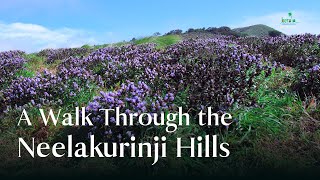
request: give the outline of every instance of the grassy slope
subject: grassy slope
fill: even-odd
[[[271,31],[276,30],[268,26],[262,24],[258,24],[256,25],[245,27],[232,29],[235,31],[242,34],[250,36],[258,36],[256,37],[268,36],[269,31]]]
[[[177,35],[167,35],[165,36],[154,36],[142,38],[134,41],[134,44],[138,44],[153,43],[157,44],[158,49],[159,48],[163,48],[170,45],[174,44],[180,41],[181,39],[181,37]]]
[[[182,38],[178,35],[167,35],[163,36],[154,36],[146,37],[135,40],[132,42],[126,42],[126,41],[110,44],[95,45],[91,47],[92,46],[84,45],[83,47],[93,48],[94,49],[98,49],[108,47],[121,46],[133,43],[134,44],[138,45],[140,44],[153,43],[157,44],[157,48],[163,48],[170,45],[174,44],[180,41],[181,41]]]
[[[122,42],[113,43],[109,44],[95,45],[91,47],[92,46],[86,45],[84,45],[88,48],[92,48],[96,50],[99,49],[107,47],[114,47],[126,45],[131,43],[129,42],[124,41]]]

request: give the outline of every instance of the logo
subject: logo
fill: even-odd
[[[282,16],[281,24],[284,25],[296,25],[298,22],[297,21],[293,16],[292,12],[289,12],[288,15],[289,16],[285,18],[283,17]]]

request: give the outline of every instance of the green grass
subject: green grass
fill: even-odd
[[[233,117],[239,121],[225,133],[221,134],[222,138],[232,146],[231,155],[223,162],[218,162],[220,167],[232,167],[235,169],[241,169],[242,173],[253,168],[262,166],[265,168],[287,168],[292,167],[292,171],[298,168],[303,168],[314,167],[315,163],[319,161],[318,149],[320,141],[319,130],[312,131],[320,126],[314,119],[317,119],[320,108],[314,110],[306,108],[303,101],[291,90],[292,83],[295,83],[296,72],[293,70],[274,70],[271,75],[267,77],[263,74],[256,80],[257,90],[252,92],[251,96],[256,98],[256,107],[239,106],[230,111]],[[233,162],[240,162],[236,164]]]
[[[267,36],[269,35],[269,31],[273,31],[276,30],[268,26],[261,24],[256,24],[258,25],[247,26],[247,27],[232,29],[235,31],[244,35],[253,36],[261,37],[263,36]]]
[[[124,42],[120,42],[108,44],[97,45],[93,45],[93,46],[89,48],[91,48],[95,50],[96,50],[108,47],[118,47],[130,44],[130,42],[122,41]],[[88,47],[87,45],[86,47]]]
[[[257,85],[259,86],[257,91],[252,92],[251,96],[256,99],[257,107],[244,107],[235,109],[232,113],[234,117],[238,119],[239,123],[239,127],[238,128],[248,132],[260,136],[267,135],[267,136],[271,134],[276,136],[283,135],[285,130],[287,126],[288,121],[295,117],[298,117],[302,114],[303,110],[302,102],[296,94],[290,91],[290,87],[294,80],[294,72],[284,71],[275,71],[275,69],[269,77],[265,77],[264,72],[256,81]],[[247,136],[249,134],[244,134]]]
[[[25,70],[17,74],[26,77],[32,77],[37,74],[36,73],[41,71],[42,70],[46,68],[45,59],[44,57],[36,56],[38,55],[34,53],[32,54],[28,54],[24,55],[24,58],[28,61],[25,64]]]
[[[24,69],[15,74],[18,77],[22,76],[23,77],[33,77],[35,76],[37,72],[41,72],[43,70],[50,67],[45,63],[45,58],[37,55],[36,53],[31,53],[33,54],[25,54],[24,57],[27,61],[24,65]]]
[[[33,54],[25,54],[24,57],[27,61],[24,66],[24,70],[21,71],[16,74],[17,76],[30,77],[34,77],[37,73],[41,73],[46,69],[53,73],[56,73],[57,67],[61,62],[61,60],[57,60],[53,63],[49,64],[46,63],[46,58],[41,56],[39,56],[35,53],[31,53]]]
[[[176,43],[180,41],[181,39],[181,37],[177,35],[167,35],[165,36],[154,36],[142,38],[134,41],[134,43],[138,45],[138,44],[153,43],[157,44],[157,48],[164,48],[168,46]]]
[[[139,39],[135,40],[132,42],[128,42],[126,41],[108,44],[97,45],[91,46],[87,45],[83,45],[82,47],[89,48],[91,48],[95,50],[107,47],[117,47],[127,45],[132,43],[137,45],[142,44],[151,43],[155,43],[157,46],[157,48],[161,49],[173,44],[174,44],[182,40],[182,38],[178,35],[167,35],[163,36],[152,36]]]

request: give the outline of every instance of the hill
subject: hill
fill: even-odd
[[[268,26],[261,24],[256,24],[258,25],[246,26],[248,27],[236,28],[232,30],[239,33],[241,33],[243,35],[252,36],[261,37],[266,36],[270,36],[269,33],[270,31],[276,32],[280,34],[284,34],[283,33],[272,28]]]
[[[139,39],[133,40],[133,43],[136,44],[154,43],[158,45],[156,46],[159,48],[163,48],[170,45],[174,44],[180,41],[181,39],[182,38],[178,35],[165,35],[163,36],[152,36]]]

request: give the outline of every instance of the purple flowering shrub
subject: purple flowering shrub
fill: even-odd
[[[78,94],[84,91],[88,91],[92,88],[90,86],[94,81],[94,77],[89,73],[82,69],[64,69],[56,75],[49,72],[45,70],[42,74],[38,73],[36,76],[31,78],[27,77],[20,77],[12,82],[9,87],[1,91],[3,97],[1,100],[1,110],[9,110],[13,108],[21,108],[30,105],[40,107],[47,105],[57,106],[68,105],[72,104],[76,106],[76,98]]]
[[[261,53],[267,58],[273,61],[276,61],[282,64],[301,70],[307,70],[320,63],[320,49],[319,34],[318,36],[310,34],[302,34],[300,35],[269,37],[262,38],[254,37],[244,37],[236,39],[237,43],[246,49],[249,53]]]
[[[69,58],[64,60],[59,66],[68,68],[75,67],[83,68],[89,71],[92,71],[92,74],[100,77],[104,82],[106,87],[110,87],[114,84],[122,81],[130,79],[137,78],[136,75],[142,74],[145,63],[152,59],[156,60],[160,53],[154,51],[154,45],[143,45],[139,46],[127,45],[128,46],[116,47],[110,47],[99,49],[93,52],[84,58]]]
[[[13,108],[17,108],[30,103],[33,105],[38,105],[40,106],[44,104],[48,104],[56,97],[60,94],[60,89],[57,89],[57,91],[53,91],[58,84],[63,80],[50,73],[46,72],[43,75],[39,74],[36,77],[30,78],[21,77],[16,80],[12,82],[11,86],[3,91],[4,99],[4,104]]]
[[[129,81],[120,86],[119,88],[113,91],[105,92],[101,91],[99,96],[95,97],[93,101],[89,102],[89,103],[86,109],[86,113],[91,113],[90,117],[95,127],[90,127],[88,131],[88,135],[94,134],[98,138],[107,141],[120,142],[129,140],[130,137],[134,135],[138,138],[144,128],[148,128],[141,126],[137,126],[137,119],[134,119],[134,126],[116,126],[115,116],[114,112],[109,114],[109,125],[105,127],[105,120],[104,122],[105,115],[105,111],[99,111],[99,109],[114,109],[119,106],[120,110],[120,113],[126,113],[129,118],[129,113],[135,113],[139,114],[144,113],[156,113],[173,108],[174,95],[171,92],[163,96],[153,92],[148,85],[143,82],[134,83]],[[123,123],[123,119],[121,119],[121,123]]]
[[[91,51],[89,48],[85,48],[81,47],[82,48],[68,48],[50,49],[45,49],[39,52],[38,55],[43,56],[47,58],[47,63],[49,64],[53,63],[57,60],[63,60],[72,56],[79,56],[79,57],[87,55]]]
[[[98,81],[103,83],[106,88],[112,87],[119,82],[140,80],[144,82],[157,93],[162,93],[164,89],[175,94],[189,88],[190,92],[190,108],[199,108],[208,105],[210,105],[218,109],[222,106],[230,106],[235,102],[244,102],[249,92],[253,87],[253,79],[263,70],[271,70],[266,66],[262,66],[262,62],[263,58],[261,54],[248,54],[242,46],[238,45],[230,47],[230,44],[236,44],[235,38],[219,37],[205,40],[201,39],[195,40],[192,39],[175,44],[163,50],[156,49],[153,44],[139,45],[140,46],[130,45],[119,47],[109,47],[97,50],[84,58],[70,58],[66,59],[59,65],[58,69],[85,69],[98,79]]]
[[[203,107],[210,106],[216,110],[227,109],[235,103],[253,104],[254,100],[249,98],[249,93],[256,88],[253,80],[263,71],[265,71],[267,75],[271,73],[271,69],[279,66],[277,63],[273,65],[261,54],[252,52],[259,52],[257,51],[250,51],[253,53],[248,53],[248,47],[244,45],[238,45],[234,38],[215,37],[217,38],[207,39],[189,40],[178,43],[169,47],[165,50],[170,60],[171,64],[180,67],[181,71],[171,74],[174,76],[163,79],[171,79],[166,84],[165,88],[171,88],[173,92],[180,92],[188,89],[189,94],[188,101],[188,108],[197,109],[202,109]],[[158,72],[166,72],[164,71],[155,71]],[[176,79],[176,81],[171,81]]]
[[[318,98],[320,98],[320,64],[318,64],[311,68],[307,71],[304,73],[302,73],[300,74],[298,83],[294,85],[294,90],[296,90],[300,96],[301,97],[303,98],[307,96],[314,96]]]
[[[319,86],[319,70],[318,70],[320,62],[320,37],[315,35],[307,34],[301,35],[285,36],[266,39],[262,49],[265,51],[269,49],[270,58],[271,58],[286,65],[294,68],[298,71],[297,78],[297,82],[293,86],[293,88],[303,100],[307,96],[319,96],[318,88]]]
[[[69,68],[79,67],[91,71],[93,75],[97,76],[107,89],[115,84],[123,82],[126,80],[134,80],[138,79],[146,82],[154,87],[163,86],[174,79],[175,76],[181,74],[180,72],[184,70],[183,66],[174,62],[167,53],[164,53],[156,49],[154,44],[148,44],[144,45],[130,45],[119,47],[109,47],[98,50],[92,53],[88,57],[82,58],[70,58],[66,59],[59,65],[58,69],[62,67]]]
[[[0,52],[0,57],[1,61],[3,59],[7,59],[20,57],[24,54],[26,54],[22,51],[18,50],[11,50],[13,51],[8,51]]]
[[[234,104],[232,103],[251,103],[249,96],[249,93],[255,88],[254,83],[255,77],[259,76],[262,70],[269,70],[268,68],[262,65],[263,60],[261,55],[254,55],[248,54],[236,48],[228,48],[225,53],[221,54],[215,58],[209,59],[192,59],[187,66],[186,74],[184,75],[183,84],[189,87],[190,91],[189,100],[193,108],[199,109],[210,106],[217,111],[222,110],[226,110]],[[188,78],[190,77],[196,77],[194,78]]]
[[[84,60],[84,64],[90,69],[92,69],[96,75],[100,75],[104,82],[106,87],[111,86],[116,83],[126,80],[136,79],[140,79],[140,77],[143,73],[145,68],[150,67],[150,65],[158,60],[161,55],[155,48],[155,45],[151,44],[145,45],[138,45],[140,46],[129,45],[120,47],[104,48],[97,51],[91,54]]]
[[[253,79],[263,70],[269,71],[270,67],[267,61],[263,67],[263,62],[268,60],[260,54],[254,53],[258,50],[248,52],[250,48],[245,44],[238,43],[238,39],[234,37],[219,36],[209,39],[192,39],[186,40],[161,50],[156,48],[154,44],[136,45],[129,45],[118,47],[109,47],[96,50],[85,57],[75,57],[70,55],[74,52],[80,53],[73,49],[44,50],[39,53],[48,56],[54,54],[55,59],[64,59],[57,68],[57,74],[44,77],[40,75],[34,78],[21,78],[11,85],[8,89],[3,92],[8,94],[5,104],[9,104],[11,107],[24,105],[33,102],[37,105],[47,104],[46,102],[55,101],[64,101],[58,94],[74,96],[74,79],[77,79],[76,85],[83,87],[81,83],[85,85],[89,82],[93,82],[106,88],[111,88],[120,83],[140,80],[147,84],[154,93],[161,94],[165,92],[170,92],[174,95],[187,89],[189,94],[187,107],[198,109],[205,106],[211,106],[217,109],[224,107],[228,108],[235,102],[244,103],[248,96],[249,91],[254,87]],[[50,87],[43,92],[39,88],[40,94],[35,101],[35,97],[29,94],[28,85],[29,81],[41,81],[40,86],[43,84],[55,84],[54,87],[59,87],[60,91],[57,91]],[[9,94],[24,88],[27,90],[22,95],[18,95],[11,97]],[[52,100],[43,93],[53,94]],[[18,103],[18,98],[25,99]],[[17,85],[21,83],[25,85]]]
[[[320,63],[320,36],[309,34],[303,34],[301,35],[285,36],[262,38],[264,39],[256,38],[243,38],[239,41],[242,45],[247,46],[252,50],[259,52],[269,59],[277,62],[274,67],[279,67],[284,68],[284,66],[288,66],[298,70],[297,77],[298,82],[293,85],[293,90],[297,91],[301,98],[305,98],[305,96],[314,95],[318,94],[317,89],[318,85],[318,72],[317,68]]]
[[[164,91],[169,92],[172,98],[178,94],[188,89],[187,94],[188,94],[185,106],[188,109],[193,109],[197,110],[210,105],[215,110],[226,110],[235,103],[251,103],[254,101],[249,99],[249,92],[254,89],[254,78],[260,75],[261,71],[270,71],[272,66],[269,66],[261,54],[254,54],[246,53],[245,49],[241,46],[228,46],[232,43],[235,43],[233,39],[223,39],[218,38],[207,40],[189,40],[178,43],[163,50],[154,49],[152,45],[138,46],[128,46],[116,48],[105,48],[92,53],[83,60],[77,59],[68,59],[60,65],[71,67],[79,65],[88,69],[93,69],[95,64],[99,66],[98,71],[93,70],[93,73],[102,77],[106,87],[113,86],[117,83],[126,80],[133,81],[139,79],[147,86],[149,90],[140,87],[140,82],[137,89],[144,92],[136,97],[142,99],[146,96],[153,97],[157,97],[158,100],[150,99],[145,106],[140,107],[139,103],[128,102],[136,92],[134,83],[123,84],[120,89],[113,92],[103,93],[92,102],[89,103],[87,110],[91,113],[96,124],[90,131],[91,133],[98,134],[103,138],[107,137],[117,141],[127,137],[123,132],[130,131],[131,134],[139,130],[133,128],[124,130],[119,127],[114,126],[116,129],[109,128],[104,126],[102,120],[104,116],[104,112],[99,112],[98,109],[103,108],[114,108],[120,105],[122,112],[155,112],[154,105],[159,106],[164,109],[167,104],[157,103]],[[149,92],[155,93],[158,95],[151,95]],[[152,101],[156,101],[155,105]],[[111,118],[111,122],[115,123]]]
[[[198,58],[207,58],[209,59],[213,57],[216,57],[217,54],[221,54],[225,51],[225,47],[227,47],[231,44],[234,44],[235,42],[232,38],[228,38],[223,36],[220,36],[215,38],[209,39],[192,39],[184,41],[181,42],[171,46],[166,49],[165,52],[173,61],[178,61],[182,59],[184,60]]]
[[[16,73],[23,69],[24,64],[26,61],[25,59],[21,57],[24,53],[20,51],[9,51],[5,52],[1,52],[0,55],[0,89],[10,83],[15,77]]]
[[[263,54],[270,56],[274,60],[280,62],[285,65],[296,68],[300,70],[306,70],[313,67],[315,65],[320,63],[320,59],[315,55],[319,54],[319,49],[315,49],[314,47],[319,45],[318,37],[316,35],[308,34],[301,35],[285,36],[269,38],[265,39],[260,48]]]

